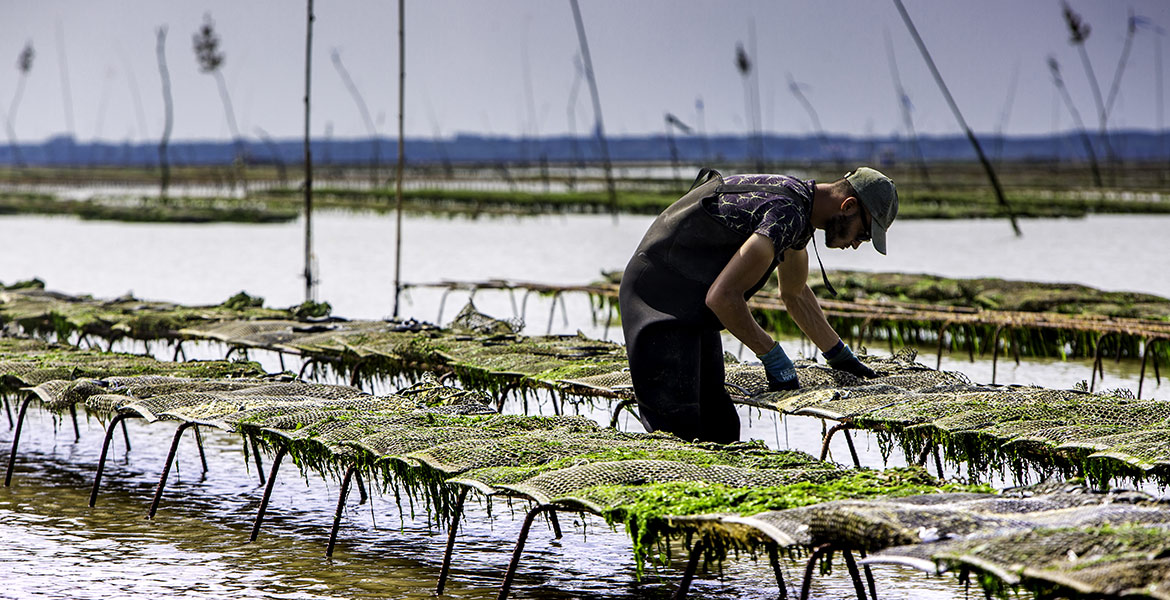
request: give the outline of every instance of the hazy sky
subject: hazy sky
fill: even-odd
[[[890,0],[727,1],[669,0],[580,0],[608,134],[619,135],[663,132],[666,111],[711,134],[746,130],[744,83],[734,64],[737,41],[754,48],[764,130],[788,134],[814,133],[813,121],[789,89],[789,77],[797,81],[828,133],[887,134],[903,131],[887,50],[887,36],[920,133],[957,133],[959,129]],[[27,41],[36,52],[12,126],[19,140],[36,141],[67,132],[70,119],[78,139],[156,140],[163,130],[163,107],[154,30],[168,27],[166,52],[175,103],[174,141],[230,137],[214,77],[198,72],[191,39],[206,13],[213,17],[226,58],[223,68],[241,133],[254,139],[261,128],[277,139],[299,137],[303,130],[305,2],[292,0],[7,0],[0,4],[0,114],[9,115],[20,78],[16,59]],[[580,49],[568,0],[407,1],[407,135],[428,137],[466,132],[509,135],[585,132],[594,118],[586,85],[580,82],[575,105],[569,107]],[[1073,125],[1054,88],[1045,60],[1054,55],[1087,126],[1096,128],[1096,111],[1082,61],[1069,40],[1058,0],[904,0],[967,120],[978,132],[1046,133]],[[368,131],[330,56],[335,48],[369,107],[379,133],[393,137],[397,130],[397,2],[393,0],[317,0],[313,44],[313,136],[363,137]],[[1170,29],[1170,1],[1070,0],[1092,28],[1086,47],[1104,94],[1108,93],[1124,45],[1128,8],[1164,29]],[[1110,122],[1113,127],[1157,128],[1155,41],[1160,38],[1163,68],[1170,69],[1170,41],[1150,27],[1138,30]],[[71,112],[63,98],[65,71],[71,95]]]

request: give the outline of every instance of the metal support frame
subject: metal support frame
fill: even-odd
[[[951,324],[951,322],[947,321],[940,326],[938,334],[938,352],[936,364],[936,370],[940,370],[941,366],[942,354],[944,345],[945,333]]]
[[[810,555],[805,567],[800,596],[800,600],[808,600],[811,584],[817,561],[827,554],[831,555],[833,551],[839,549],[830,544],[823,544],[814,548]],[[867,600],[867,594],[855,559],[850,549],[840,549],[843,554],[858,600]],[[871,573],[867,567],[866,572],[869,581],[870,593],[874,595],[872,600],[876,600],[876,590]]]
[[[9,488],[14,467],[23,425],[28,405],[36,397],[30,392],[21,404],[15,425],[15,429],[9,456],[5,477],[5,486]]]
[[[190,427],[195,427],[198,434],[198,429],[196,424],[192,422],[182,422],[176,430],[165,462],[160,477],[147,517],[148,520],[153,519],[156,514],[169,474],[171,467],[174,462],[180,440],[186,429]],[[206,473],[206,463],[200,444],[200,452],[201,458],[203,458],[204,473]]]
[[[678,588],[673,596],[673,600],[684,600],[689,592],[690,586],[697,571],[699,560],[704,549],[701,541],[695,543],[691,550],[686,567]]]
[[[831,544],[824,544],[814,548],[811,553],[805,567],[800,594],[800,600],[808,600],[811,583],[817,561],[826,553],[831,552],[832,548]]]
[[[75,443],[80,442],[80,434],[79,427],[78,418],[75,405],[71,404],[69,408],[72,420],[73,427],[75,435]]]
[[[999,346],[998,342],[1002,331],[1005,325],[1001,324],[996,327],[996,328],[993,334],[991,343],[993,348],[992,365],[992,370],[991,383],[996,384],[997,367],[997,363],[999,352]]]
[[[264,518],[277,475],[279,467],[283,458],[287,453],[287,446],[281,446],[274,457],[268,477],[266,485],[250,537],[250,542],[255,542],[258,537],[260,528]]]
[[[1154,345],[1158,342],[1165,340],[1161,338],[1148,338],[1145,343],[1143,349],[1141,365],[1139,377],[1139,383],[1136,396],[1139,400],[1142,394],[1147,363],[1153,350]],[[1154,359],[1155,368],[1157,365],[1157,356],[1155,352]],[[1160,384],[1160,376],[1159,381]]]
[[[609,426],[612,428],[616,429],[621,412],[623,409],[628,410],[636,416],[631,407],[636,406],[636,399],[628,398],[627,399],[621,400],[614,409],[611,418]]]
[[[1093,393],[1096,384],[1098,371],[1100,370],[1102,382],[1104,378],[1102,355],[1102,342],[1109,334],[1109,332],[1099,334],[1097,338],[1094,350],[1094,360],[1092,364],[1092,370],[1089,391]]]
[[[264,485],[266,481],[262,460],[256,438],[252,436],[247,436],[247,443],[250,443],[253,456],[259,478],[260,485]]]
[[[448,533],[448,538],[443,561],[436,589],[436,595],[442,595],[450,572],[450,567],[452,560],[454,546],[458,530],[458,524],[462,516],[466,498],[470,488],[465,487],[461,489],[455,504],[454,510]]]
[[[128,431],[124,419],[121,424],[121,428],[123,435],[123,437],[127,452],[131,451],[131,444],[130,439],[128,435]]]
[[[303,379],[306,372],[310,366],[314,366],[314,375],[316,372],[316,366],[319,362],[318,358],[311,356],[304,361],[297,375],[298,379]]]
[[[820,460],[825,461],[828,455],[830,442],[834,434],[840,431],[844,431],[848,447],[854,464],[857,468],[861,468],[860,459],[848,430],[852,426],[847,423],[838,423],[829,429],[825,434],[820,455]]]
[[[341,482],[337,506],[326,551],[326,558],[332,558],[334,551],[338,532],[345,504],[348,494],[350,483],[357,470],[357,465],[351,464],[347,469],[343,477]]]
[[[785,579],[782,572],[778,554],[778,548],[776,544],[770,544],[768,547],[769,561],[774,573],[779,589],[779,600],[788,600],[788,591],[786,586]]]
[[[498,595],[498,600],[505,600],[509,594],[510,588],[514,580],[516,571],[533,521],[540,513],[558,510],[555,505],[537,505],[528,512],[521,528],[513,554]]]
[[[196,442],[200,458],[202,469],[202,477],[205,478],[208,471],[208,466],[206,456],[204,449],[201,431],[197,425],[195,425],[195,430]]]
[[[124,423],[125,419],[138,415],[131,413],[122,412],[114,416],[107,427],[97,469],[94,480],[89,501],[89,508],[95,506],[106,461],[114,430],[119,423],[123,424],[123,434],[128,437]]]

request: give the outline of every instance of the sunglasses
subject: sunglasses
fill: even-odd
[[[872,219],[867,217],[867,212],[864,208],[858,211],[858,212],[863,228],[862,232],[857,236],[857,241],[862,243],[871,241],[872,237]]]

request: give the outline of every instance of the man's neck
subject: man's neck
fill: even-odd
[[[831,185],[829,184],[817,183],[814,189],[810,221],[814,228],[823,230],[827,224],[830,218],[840,203]]]

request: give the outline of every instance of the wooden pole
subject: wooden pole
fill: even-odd
[[[1017,236],[1022,235],[1015,215],[1007,201],[994,170],[973,132],[967,124],[948,89],[915,27],[901,0],[893,1],[925,61],[956,119],[965,132],[988,176],[996,195],[998,202],[1007,212],[1013,230]]]
[[[591,97],[595,119],[595,132],[598,138],[608,194],[612,212],[616,219],[617,209],[616,185],[613,175],[607,142],[604,130],[600,101],[584,27],[577,0],[570,0],[581,50],[583,64],[587,81],[590,87]]]
[[[304,259],[305,297],[306,301],[312,301],[315,295],[314,290],[315,278],[312,262],[312,229],[311,225],[312,205],[312,162],[310,136],[311,49],[312,45],[312,27],[315,19],[313,11],[313,0],[307,0],[307,18],[305,64],[305,85],[304,104],[305,110],[304,133],[304,166],[305,170],[304,191],[305,215],[305,252]]]
[[[393,317],[399,317],[400,294],[402,288],[401,281],[402,214],[403,194],[402,182],[404,171],[404,95],[405,71],[404,0],[399,0],[399,93],[398,134],[396,181],[396,205],[395,264]]]

